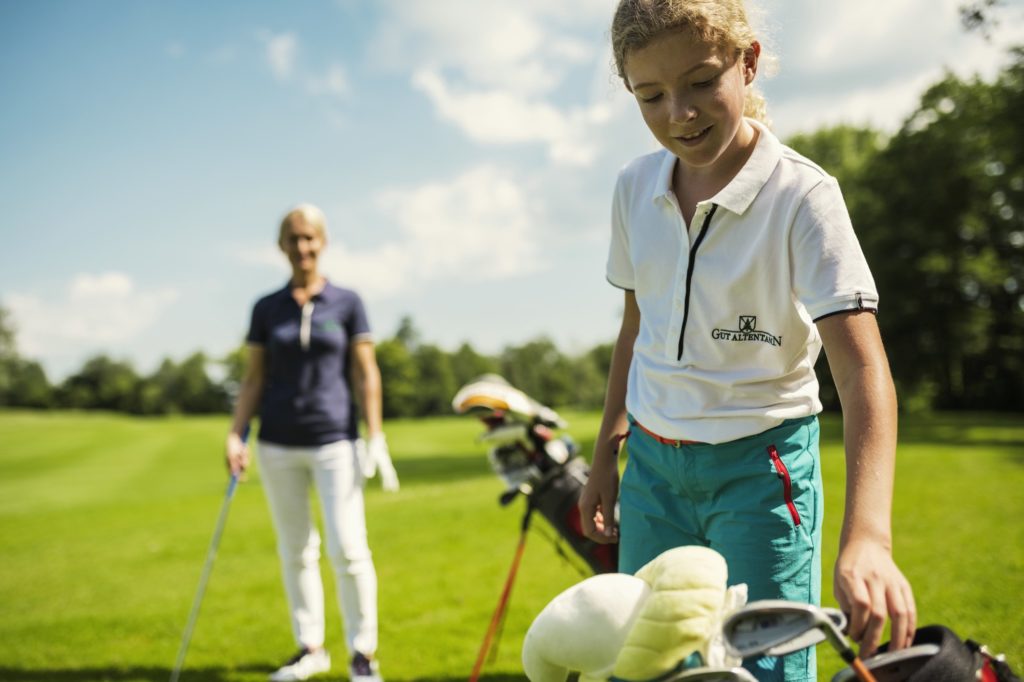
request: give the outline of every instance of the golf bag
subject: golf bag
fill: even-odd
[[[889,652],[887,643],[880,646],[878,654],[864,660],[865,665],[879,682],[1021,682],[1019,677],[1012,672],[1003,656],[991,653],[988,648],[971,640],[962,641],[953,631],[943,625],[931,625],[917,629],[912,645],[906,649]],[[853,672],[847,669],[832,677],[832,682],[848,682],[854,679]]]
[[[492,445],[487,457],[492,468],[507,487],[498,500],[503,507],[522,493],[531,509],[539,512],[596,574],[614,572],[617,567],[617,545],[596,543],[583,535],[577,504],[590,467],[579,457],[577,445],[566,435],[556,436],[555,432],[568,426],[555,411],[537,402],[496,375],[485,375],[467,384],[458,391],[453,400],[453,409],[458,414],[472,414],[482,421],[487,430],[479,439]]]

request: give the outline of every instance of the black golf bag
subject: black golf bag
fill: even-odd
[[[971,640],[962,641],[953,631],[943,625],[930,625],[917,629],[912,645],[906,649],[889,652],[887,643],[880,646],[878,654],[864,660],[865,665],[879,682],[1020,682],[1020,678],[1011,671],[1003,656],[993,654],[986,647]],[[853,671],[845,669],[832,678],[832,682],[847,682],[855,679]]]
[[[457,414],[470,414],[479,418],[487,428],[479,440],[492,444],[488,457],[493,470],[504,482],[507,488],[498,499],[503,506],[512,502],[519,494],[523,494],[531,508],[539,512],[596,574],[614,572],[617,567],[617,545],[598,543],[584,537],[577,506],[581,490],[589,475],[589,467],[579,455],[577,445],[566,435],[556,436],[555,432],[568,426],[555,411],[537,402],[496,375],[485,375],[462,387],[453,399],[453,408]]]

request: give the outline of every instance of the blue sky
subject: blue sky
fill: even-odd
[[[655,145],[611,68],[607,31],[614,0],[304,0],[298,1],[0,0],[0,201],[5,219],[0,227],[0,304],[13,314],[21,354],[41,361],[52,380],[60,380],[97,352],[132,361],[140,372],[150,372],[164,356],[180,360],[197,349],[220,355],[242,342],[254,298],[285,283],[288,271],[274,244],[279,217],[298,201],[319,204],[328,215],[330,238],[323,265],[331,280],[361,291],[379,337],[391,336],[403,314],[412,316],[424,339],[452,350],[464,340],[487,353],[546,334],[569,353],[614,339],[622,298],[603,279],[610,195],[618,168]],[[864,2],[761,0],[762,24],[778,63],[776,75],[761,81],[779,135],[845,122],[893,130],[912,109],[921,90],[949,71],[990,76],[1005,62],[1005,47],[1024,42],[1024,11],[1019,0],[1008,0],[991,43],[961,31],[956,0],[871,0]]]

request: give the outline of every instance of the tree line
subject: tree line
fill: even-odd
[[[1007,66],[990,82],[947,75],[924,93],[916,110],[892,136],[864,127],[838,126],[795,136],[786,141],[838,178],[881,296],[879,322],[903,409],[1024,410],[1024,125],[1024,48],[1014,48]],[[605,343],[578,355],[566,355],[544,337],[485,356],[466,343],[450,352],[422,340],[408,317],[392,337],[378,343],[377,354],[384,381],[385,416],[410,417],[451,413],[450,400],[460,386],[482,373],[498,373],[546,405],[592,409],[601,406],[611,345]],[[179,363],[167,359],[152,375],[139,377],[130,364],[100,355],[87,361],[80,371],[51,387],[40,364],[17,353],[13,323],[0,308],[0,406],[118,410],[139,414],[226,412],[244,366],[244,346],[219,361],[221,377],[211,378],[210,359],[199,352]],[[824,356],[817,365],[826,407],[839,406]],[[971,7],[981,12],[994,3],[984,0]]]

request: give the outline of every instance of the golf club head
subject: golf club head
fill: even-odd
[[[836,609],[825,610],[810,604],[781,600],[759,600],[748,604],[728,617],[723,627],[723,631],[726,647],[732,655],[742,658],[758,655],[784,655],[829,639],[839,645],[847,645],[840,628],[845,626],[845,617]]]
[[[811,629],[791,640],[770,648],[763,653],[769,656],[784,656],[803,649],[814,646],[826,640],[826,635],[823,629]],[[822,607],[821,611],[832,621],[840,632],[845,632],[847,625],[847,617],[841,610],[831,607]]]
[[[739,667],[732,668],[697,668],[688,670],[670,678],[665,682],[756,682],[756,678],[748,671]]]
[[[930,643],[911,646],[905,649],[882,653],[863,660],[864,665],[875,677],[878,682],[903,682],[908,679],[919,670],[940,651],[939,645]],[[856,674],[851,668],[845,668],[832,677],[831,682],[853,682],[856,678]]]

